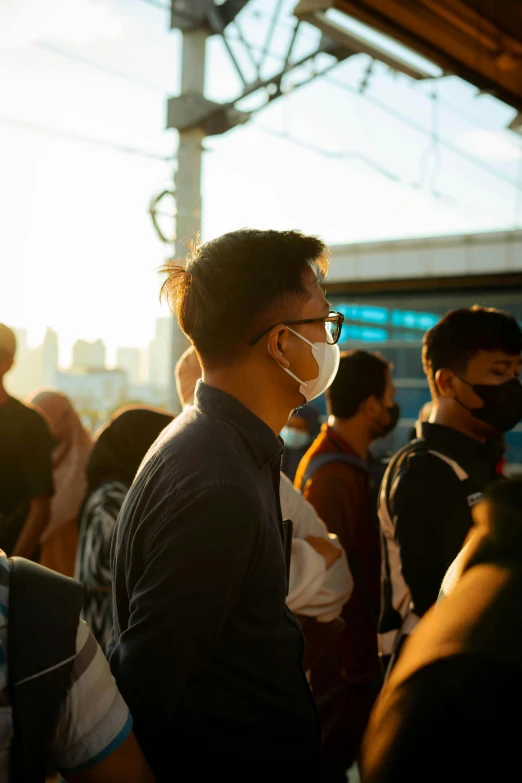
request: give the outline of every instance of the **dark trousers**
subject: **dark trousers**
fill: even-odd
[[[330,648],[312,670],[311,684],[321,718],[322,730],[322,765],[321,780],[325,783],[346,782],[346,772],[358,758],[359,750],[372,708],[377,697],[381,686],[381,679],[377,663],[367,675],[355,675],[343,670],[337,648]]]

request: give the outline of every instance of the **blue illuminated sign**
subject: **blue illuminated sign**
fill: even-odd
[[[425,331],[433,327],[438,322],[439,318],[437,315],[429,313],[422,313],[411,311],[393,310],[391,317],[391,321],[394,326],[412,329],[417,329]]]
[[[343,313],[343,314],[347,320],[360,321],[382,325],[388,323],[389,317],[389,311],[387,308],[363,305],[346,305],[339,305],[338,310]]]
[[[343,304],[337,305],[338,310],[344,314],[346,321],[354,321],[383,326],[390,323],[396,327],[410,329],[416,329],[425,331],[431,328],[438,322],[439,318],[437,314],[412,311],[398,310],[391,311],[387,308],[369,305],[351,304]]]
[[[351,340],[374,342],[386,342],[388,339],[388,332],[383,329],[359,326],[350,324],[344,324],[342,329],[341,338],[341,344]]]

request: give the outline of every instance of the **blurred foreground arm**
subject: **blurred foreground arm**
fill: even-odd
[[[154,779],[138,743],[132,731],[132,718],[112,675],[106,658],[84,621],[80,620],[77,633],[76,654],[71,673],[70,687],[62,703],[56,732],[51,752],[51,758],[67,783],[153,783]]]
[[[154,783],[154,778],[133,733],[131,733],[123,743],[116,750],[93,767],[84,771],[64,776],[67,783]]]
[[[281,473],[280,495],[283,518],[292,519],[294,535],[292,543],[289,590],[286,603],[292,611],[298,614],[316,618],[320,622],[329,622],[339,615],[353,588],[353,582],[344,551],[337,537],[330,534],[313,507],[291,483],[285,476]]]
[[[50,497],[41,497],[37,498],[33,498],[30,502],[29,512],[23,528],[18,537],[12,555],[32,559],[39,543],[40,537],[50,521]]]

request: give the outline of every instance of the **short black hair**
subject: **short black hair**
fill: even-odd
[[[463,375],[466,371],[468,363],[479,351],[502,351],[514,357],[522,352],[522,331],[516,319],[510,314],[494,308],[486,308],[476,305],[472,307],[450,311],[430,330],[425,334],[423,342],[423,365],[433,396],[438,395],[435,379],[437,371],[444,368]]]
[[[218,360],[233,352],[246,337],[251,338],[256,330],[270,324],[270,313],[285,306],[287,298],[294,294],[306,301],[309,296],[304,281],[304,272],[312,268],[321,283],[328,267],[328,255],[326,247],[318,237],[305,235],[298,231],[286,231],[242,229],[221,236],[200,246],[194,246],[185,263],[169,262],[161,270],[169,275],[162,287],[161,296],[166,298],[172,311],[176,313],[182,330],[191,340],[203,360]]]
[[[390,365],[383,357],[378,354],[360,350],[342,353],[337,374],[327,393],[328,410],[330,414],[340,418],[348,419],[354,416],[359,410],[362,403],[373,396],[381,399],[385,392]]]

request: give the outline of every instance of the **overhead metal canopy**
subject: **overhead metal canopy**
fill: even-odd
[[[314,14],[323,14],[330,9],[340,11],[393,38],[437,64],[447,73],[453,73],[477,86],[481,91],[490,93],[522,112],[522,2],[518,0],[301,0],[296,9],[296,15],[311,21]]]

